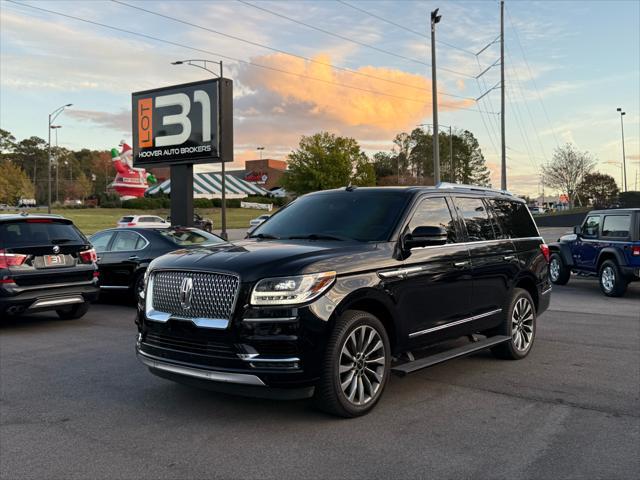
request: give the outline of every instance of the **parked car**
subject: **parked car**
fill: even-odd
[[[263,223],[271,217],[271,215],[269,214],[264,214],[257,217],[255,218],[250,220],[249,225],[249,229],[247,230],[247,234],[249,234],[258,226]]]
[[[0,316],[55,310],[61,319],[74,319],[82,317],[88,310],[91,302],[97,298],[98,293],[97,280],[96,253],[87,239],[68,219],[55,215],[0,214]]]
[[[541,215],[546,213],[546,209],[542,207],[534,206],[530,206],[529,209],[533,215]]]
[[[548,276],[548,251],[524,202],[501,191],[443,184],[438,187],[354,188],[316,192],[298,198],[256,228],[251,237],[242,241],[194,250],[172,252],[153,261],[148,268],[145,289],[138,306],[137,356],[153,373],[170,380],[244,394],[290,398],[314,397],[319,408],[347,418],[365,414],[379,401],[391,372],[403,375],[437,363],[488,348],[499,358],[522,359],[531,351],[536,332],[536,318],[548,308],[551,288]],[[443,345],[442,341],[468,337],[467,344]],[[439,343],[439,353],[424,356],[425,348]]]
[[[148,215],[130,215],[128,216],[123,216],[117,223],[117,227],[123,228],[124,227],[155,228],[169,227],[171,223],[158,216]]]
[[[144,274],[150,262],[155,258],[169,252],[179,249],[185,250],[224,243],[223,239],[215,235],[196,228],[175,227],[155,228],[133,228],[123,229],[108,229],[95,233],[90,239],[97,253],[97,257],[100,274],[100,289],[122,291],[137,295],[142,289]]]
[[[574,233],[560,237],[559,242],[548,245],[551,251],[550,267],[550,277],[552,282],[559,285],[565,285],[569,280],[572,273],[594,276],[598,276],[601,290],[605,295],[613,297],[624,296],[629,282],[640,280],[640,207],[630,209],[617,209],[595,210],[588,213],[582,225],[574,227]]]
[[[206,231],[210,233],[213,231],[213,222],[211,219],[202,217],[198,214],[194,212],[193,219],[193,227]],[[171,224],[171,216],[167,217],[167,222]]]

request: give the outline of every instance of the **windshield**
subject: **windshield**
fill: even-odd
[[[388,239],[410,196],[398,191],[362,190],[336,191],[310,195],[299,198],[280,211],[255,229],[250,236],[254,237],[288,239],[293,238],[301,238],[335,240],[347,239],[361,241],[384,241]]]
[[[159,230],[158,231],[161,235],[172,242],[180,246],[203,245],[210,245],[220,243],[224,243],[223,239],[217,236],[201,230],[191,229],[171,228],[173,229]]]
[[[43,246],[57,244],[83,244],[87,242],[75,227],[71,224],[45,219],[36,219],[38,218],[24,221],[4,223],[0,224],[0,247],[7,248],[11,248],[37,246]]]

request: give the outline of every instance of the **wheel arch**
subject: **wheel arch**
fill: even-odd
[[[535,307],[537,312],[539,306],[539,302],[540,296],[536,283],[535,278],[529,275],[525,275],[518,278],[514,281],[514,288],[520,288],[526,290],[531,296],[534,302]]]
[[[573,257],[570,246],[568,244],[559,242],[561,243],[552,243],[548,245],[551,253],[558,253],[565,265],[570,268],[574,266]]]
[[[624,257],[620,251],[614,248],[608,247],[604,247],[600,252],[598,256],[597,265],[597,271],[599,271],[602,264],[605,260],[611,259],[616,261],[619,266],[625,266],[626,264]]]

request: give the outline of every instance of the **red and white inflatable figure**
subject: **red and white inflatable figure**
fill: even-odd
[[[146,190],[149,186],[148,181],[155,183],[155,179],[152,174],[147,174],[145,168],[133,168],[132,157],[133,153],[131,147],[123,141],[120,144],[121,150],[119,153],[115,148],[111,150],[112,161],[117,173],[115,178],[110,186],[123,200],[140,197],[143,197]]]

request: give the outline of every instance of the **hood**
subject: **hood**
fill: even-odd
[[[392,247],[388,244],[331,241],[285,240],[256,240],[249,239],[240,242],[216,245],[201,248],[177,250],[157,258],[150,264],[150,270],[167,269],[204,270],[239,274],[243,281],[254,281],[261,278],[303,274],[334,270],[341,274],[372,268],[383,259],[391,260]]]

